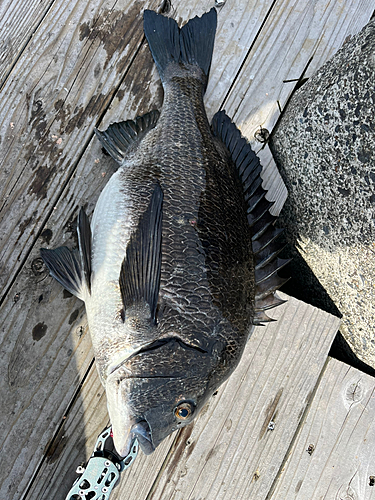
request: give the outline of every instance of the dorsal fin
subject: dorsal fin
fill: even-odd
[[[123,304],[125,309],[125,319],[126,317],[126,310],[131,306],[146,302],[150,306],[151,319],[156,323],[156,310],[160,286],[161,254],[162,212],[163,193],[159,183],[156,183],[148,208],[140,218],[138,226],[131,235],[126,250],[126,255],[122,264],[119,280]]]
[[[252,248],[255,258],[255,314],[253,323],[259,325],[267,321],[272,321],[264,311],[272,308],[284,302],[275,295],[276,290],[288,280],[282,279],[277,275],[279,270],[291,261],[277,258],[283,247],[277,239],[284,230],[273,227],[277,217],[273,216],[269,211],[274,202],[270,202],[266,198],[267,191],[263,189],[260,175],[262,168],[259,159],[252,149],[250,145],[224,111],[220,111],[213,116],[212,131],[226,146],[235,165],[242,183],[244,195],[247,205],[247,214],[252,236]]]
[[[102,145],[115,160],[121,164],[125,157],[126,153],[130,146],[144,137],[148,131],[155,127],[160,114],[158,110],[154,110],[142,116],[138,116],[135,120],[129,120],[112,124],[104,131],[95,130],[95,132]]]

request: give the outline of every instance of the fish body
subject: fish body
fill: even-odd
[[[174,21],[148,10],[144,15],[145,32],[164,87],[164,101],[160,115],[155,111],[131,121],[113,125],[105,132],[97,132],[98,138],[120,165],[102,192],[96,205],[91,224],[81,209],[78,221],[79,251],[70,251],[64,247],[53,250],[42,250],[42,256],[54,277],[84,301],[99,375],[105,388],[116,450],[124,457],[136,436],[145,454],[151,453],[168,434],[192,421],[212,394],[237,366],[247,341],[251,324],[269,320],[264,311],[281,303],[273,294],[282,283],[276,271],[285,264],[275,257],[280,249],[275,241],[279,233],[273,226],[275,218],[268,213],[270,205],[261,186],[259,161],[248,144],[224,112],[217,113],[210,127],[206,116],[203,101],[211,59],[216,27],[216,10],[212,10],[200,18],[194,18],[180,30]]]

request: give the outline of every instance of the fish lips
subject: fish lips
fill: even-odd
[[[106,385],[107,405],[112,427],[113,439],[114,446],[118,455],[122,457],[128,456],[135,439],[137,439],[142,450],[146,454],[151,454],[155,448],[153,444],[150,427],[146,421],[140,415],[138,418],[129,410],[126,392],[124,395],[122,385],[126,380],[122,381],[118,379],[117,374],[113,372],[112,376],[108,377]]]
[[[132,447],[136,438],[142,451],[146,455],[150,455],[155,449],[152,440],[150,428],[148,424],[145,420],[143,420],[136,423],[132,426],[128,437],[125,446],[121,450],[120,456],[125,457],[129,454]],[[119,454],[119,451],[116,447],[116,450]]]
[[[131,433],[131,438],[137,439],[140,447],[145,455],[151,454],[155,449],[153,444],[152,439],[150,428],[148,424],[145,420],[143,420],[132,426]]]

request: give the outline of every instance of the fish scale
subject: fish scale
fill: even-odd
[[[248,339],[250,325],[272,320],[265,313],[282,302],[274,293],[285,281],[278,276],[278,270],[288,263],[277,257],[282,248],[278,241],[280,231],[273,226],[276,218],[269,213],[271,205],[262,186],[260,161],[224,111],[217,112],[210,127],[206,116],[203,101],[211,61],[216,25],[216,10],[212,10],[200,18],[193,18],[180,30],[175,21],[150,11],[144,12],[144,30],[164,88],[164,103],[160,113],[156,110],[136,119],[113,124],[105,131],[96,131],[99,140],[120,166],[99,197],[90,226],[82,209],[78,219],[79,251],[63,247],[52,250],[42,249],[42,256],[54,277],[85,302],[97,367],[106,392],[115,448],[119,456],[128,455],[136,438],[144,453],[151,454],[164,438],[176,429],[187,425],[196,417],[211,395],[236,368]]]

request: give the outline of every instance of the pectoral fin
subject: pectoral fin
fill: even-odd
[[[146,302],[149,306],[152,321],[156,323],[156,310],[159,292],[160,283],[161,261],[162,204],[163,200],[163,192],[158,182],[155,186],[148,208],[140,218],[138,226],[131,236],[126,251],[126,255],[123,261],[119,280],[122,298],[126,316],[126,311],[132,306],[140,305],[140,309],[144,310],[143,304]]]
[[[64,246],[52,250],[41,248],[40,252],[43,260],[50,272],[50,275],[54,278],[68,291],[82,300],[84,300],[84,294],[82,277],[83,277],[79,253],[78,250],[71,250]]]

